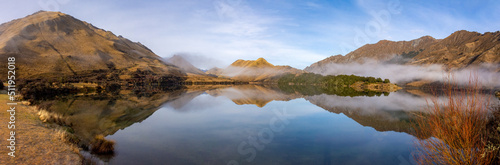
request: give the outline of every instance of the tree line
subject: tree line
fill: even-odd
[[[357,82],[372,83],[390,83],[390,79],[386,79],[371,77],[365,77],[353,75],[330,75],[324,76],[319,74],[311,73],[304,73],[299,75],[291,74],[287,74],[283,76],[278,80],[278,84],[283,85],[287,84],[302,85],[315,85],[338,86],[348,86],[353,84]]]

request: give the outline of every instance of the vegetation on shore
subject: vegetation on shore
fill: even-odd
[[[120,76],[120,70],[115,70],[111,72],[106,70],[96,70],[77,74],[77,75],[57,77],[49,76],[44,78],[28,79],[19,79],[17,87],[20,92],[22,99],[31,102],[40,101],[62,96],[73,95],[79,93],[104,93],[115,94],[124,89],[131,90],[135,93],[151,93],[165,91],[170,91],[182,89],[185,78],[173,75],[161,75],[148,71],[142,71],[138,69],[134,72],[128,75],[124,75]]]
[[[329,86],[348,86],[353,84],[357,82],[372,83],[390,83],[390,79],[386,79],[371,77],[366,77],[351,75],[334,75],[336,76],[331,75],[323,76],[319,74],[311,73],[304,73],[299,75],[291,74],[287,74],[281,77],[278,81],[279,84],[286,84],[309,85],[320,85],[318,84]]]
[[[490,116],[490,111],[491,106],[490,102],[481,91],[476,78],[470,78],[469,87],[465,90],[459,90],[449,81],[443,93],[447,100],[443,101],[435,97],[430,99],[430,103],[423,113],[416,115],[417,117],[414,127],[417,133],[423,136],[433,136],[424,140],[416,140],[417,149],[421,152],[416,158],[419,164],[496,164],[500,163],[499,159],[500,139],[500,113],[498,108],[493,111],[494,116]]]
[[[58,125],[43,123],[38,117],[36,113],[36,108],[31,106],[26,106],[20,104],[16,106],[16,115],[15,113],[16,123],[16,149],[15,158],[7,155],[8,149],[4,149],[0,150],[0,164],[82,164],[82,157],[78,155],[79,151],[78,146],[66,142],[70,134],[69,132]],[[8,109],[7,104],[8,96],[3,93],[0,97],[0,109]],[[9,115],[7,111],[0,111],[0,123],[8,123],[9,118],[5,117]],[[8,135],[10,130],[5,128],[0,129],[0,137],[9,137]],[[8,141],[2,140],[0,143],[3,146],[8,146]]]
[[[323,76],[319,74],[310,73],[298,74],[300,75],[290,74],[282,76],[278,81],[279,88],[285,92],[289,93],[298,92],[305,95],[316,95],[324,93],[327,94],[331,94],[341,96],[374,96],[389,95],[389,93],[399,89],[396,85],[390,83],[390,79],[386,79],[371,77],[366,77],[351,75],[340,75],[332,76],[334,75]]]

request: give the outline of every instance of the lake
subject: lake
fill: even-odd
[[[401,91],[371,96],[340,96],[329,93],[321,93],[307,94],[271,87],[252,85],[239,86],[205,87],[179,91],[138,95],[132,92],[120,91],[120,97],[79,96],[42,102],[41,106],[65,119],[61,125],[71,126],[71,131],[85,141],[89,141],[96,135],[105,135],[106,139],[115,141],[115,153],[111,156],[100,156],[103,161],[112,164],[324,164],[413,164],[414,141],[417,137],[411,132],[411,114],[422,110],[428,103],[416,92]]]

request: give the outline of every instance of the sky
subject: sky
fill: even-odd
[[[366,44],[373,44],[380,40],[407,41],[428,35],[438,39],[444,38],[458,30],[464,30],[480,32],[494,32],[500,30],[500,1],[494,0],[475,1],[471,0],[459,1],[455,0],[443,1],[421,0],[355,0],[351,1],[329,0],[152,0],[105,0],[1,0],[0,19],[1,23],[26,16],[40,10],[60,11],[136,42],[140,42],[148,47],[159,56],[167,58],[176,54],[181,54],[198,68],[207,69],[214,67],[226,67],[237,59],[252,60],[262,57],[271,63],[277,65],[288,65],[301,69],[330,56],[340,54],[344,55]]]

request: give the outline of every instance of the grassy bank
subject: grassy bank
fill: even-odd
[[[77,147],[64,141],[65,133],[58,126],[45,124],[39,119],[35,108],[31,106],[19,105],[16,106],[15,122],[16,128],[15,130],[16,134],[16,145],[15,159],[8,155],[9,149],[4,146],[8,146],[8,141],[3,139],[9,138],[10,131],[7,127],[10,115],[6,110],[10,107],[6,105],[8,98],[6,94],[0,94],[0,122],[3,128],[0,128],[0,145],[2,146],[0,150],[0,164],[81,164],[82,159],[78,153],[79,151]]]

